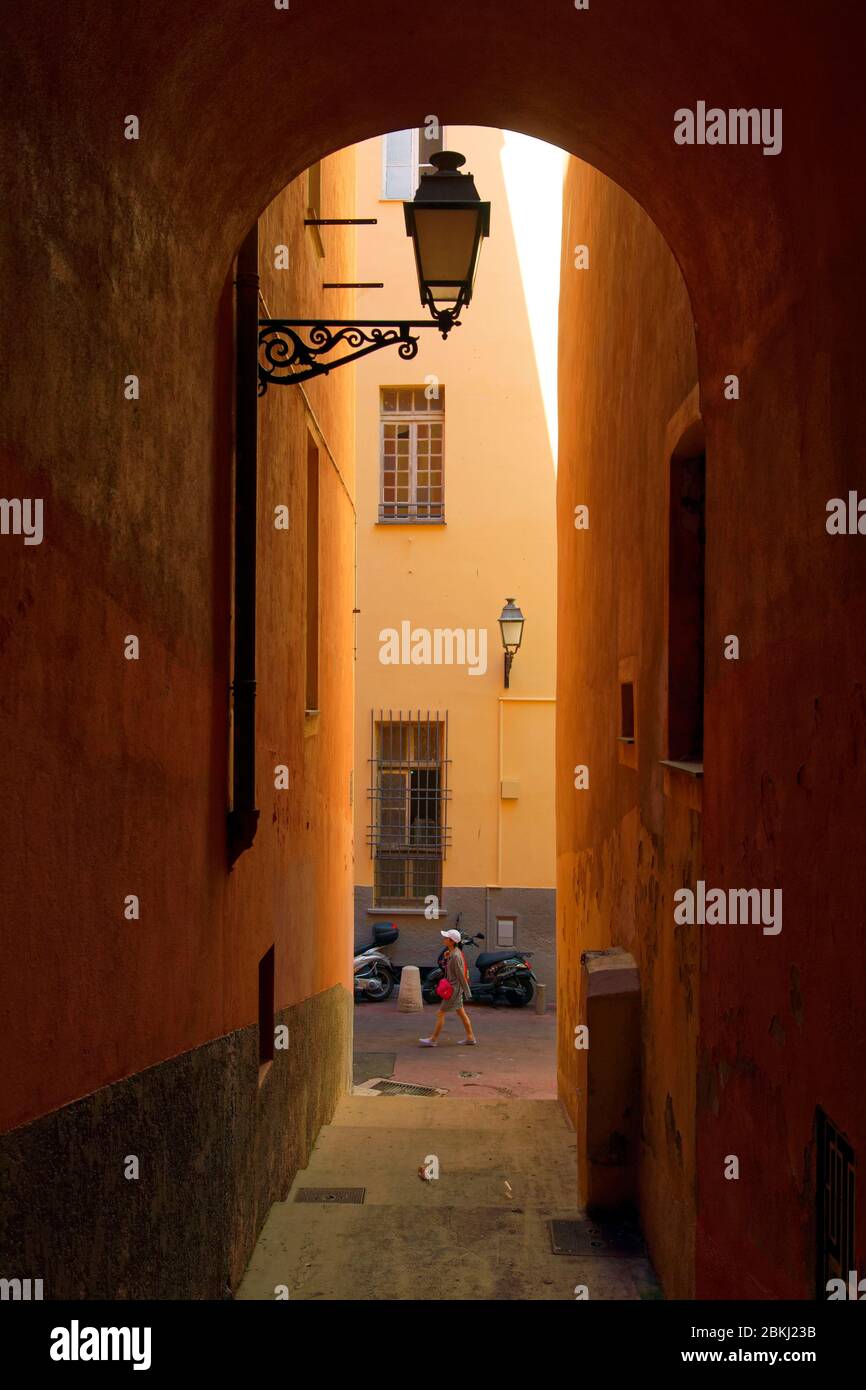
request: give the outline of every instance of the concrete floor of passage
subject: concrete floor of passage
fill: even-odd
[[[384,1070],[375,1074],[401,1081],[448,1089],[449,1098],[460,1096],[472,1099],[555,1099],[557,1095],[556,1060],[556,1012],[551,1006],[543,1015],[536,1014],[533,1005],[523,1009],[495,1008],[479,1004],[470,1005],[469,1014],[479,1045],[475,1047],[457,1046],[465,1031],[455,1014],[448,1015],[436,1049],[419,1048],[418,1038],[432,1033],[438,1008],[425,1005],[422,1013],[399,1013],[396,992],[392,999],[382,1004],[360,1003],[354,1009],[354,1049],[357,1054],[397,1054],[392,1073]]]
[[[308,1167],[297,1175],[287,1201],[273,1205],[236,1298],[274,1300],[276,1287],[286,1285],[291,1300],[575,1300],[575,1286],[586,1285],[590,1301],[660,1297],[649,1261],[603,1253],[586,1259],[552,1254],[548,1219],[576,1218],[574,1134],[563,1110],[555,1100],[480,1100],[470,1106],[454,1098],[364,1097],[354,1095],[341,1100],[333,1122],[321,1131]],[[366,1196],[362,1205],[319,1205],[294,1202],[297,1190],[306,1187],[364,1187]],[[430,1154],[439,1158],[439,1180],[423,1181],[418,1171]]]

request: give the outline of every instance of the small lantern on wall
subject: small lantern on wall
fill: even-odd
[[[504,653],[504,685],[507,690],[510,684],[510,671],[514,656],[520,647],[522,640],[525,618],[520,609],[515,603],[514,598],[507,598],[506,603],[499,618],[499,622]]]

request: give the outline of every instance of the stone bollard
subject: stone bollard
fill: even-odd
[[[535,1009],[537,1014],[542,1015],[546,1012],[546,984],[537,982],[535,992]]]
[[[418,966],[403,966],[401,974],[398,1002],[398,1011],[412,1013],[424,1011],[421,991],[420,972]]]

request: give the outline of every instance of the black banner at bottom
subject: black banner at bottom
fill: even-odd
[[[507,1301],[459,1303],[434,1297],[428,1302],[267,1302],[32,1303],[9,1301],[0,1303],[0,1327],[5,1365],[56,1377],[97,1378],[101,1371],[151,1377],[160,1384],[185,1373],[212,1373],[221,1377],[274,1374],[330,1374],[343,1363],[356,1374],[358,1365],[384,1370],[400,1356],[411,1373],[435,1374],[447,1365],[457,1346],[468,1370],[477,1356],[487,1373],[537,1372],[553,1358],[570,1360],[570,1374],[668,1371],[672,1366],[809,1366],[826,1376],[856,1363],[863,1339],[862,1315],[840,1303],[601,1301],[511,1303]]]

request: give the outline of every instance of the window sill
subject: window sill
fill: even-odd
[[[659,759],[662,770],[663,794],[671,801],[684,806],[695,812],[702,812],[703,778],[703,764],[695,761]]]
[[[416,907],[368,907],[365,915],[382,917],[391,916],[424,916],[425,912],[424,905]],[[436,919],[429,919],[432,921],[439,920],[448,916],[448,912],[440,908]]]
[[[386,518],[384,519],[379,519],[374,523],[376,526],[389,527],[400,526],[404,527],[408,526],[433,527],[439,526],[443,527],[447,524],[444,518],[429,519],[417,518]]]

